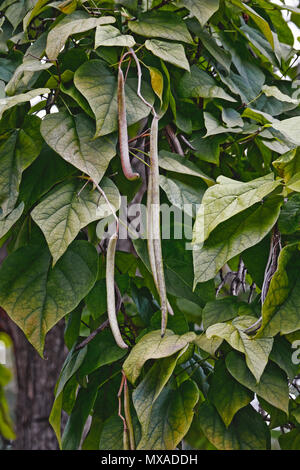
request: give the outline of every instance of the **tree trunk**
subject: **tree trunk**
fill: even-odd
[[[46,338],[46,343],[44,355],[45,359],[42,359],[28,341],[23,333],[8,317],[3,310],[0,309],[0,320],[2,316],[2,325],[13,338],[18,390],[17,388],[16,418],[16,430],[17,438],[13,443],[13,449],[20,450],[53,450],[58,449],[57,440],[48,420],[51,409],[54,399],[54,388],[66,354],[63,335],[64,329],[64,322],[62,321],[52,329]]]

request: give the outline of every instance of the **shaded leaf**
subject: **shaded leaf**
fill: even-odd
[[[108,166],[110,161],[116,155],[116,136],[105,137],[97,139],[93,139],[94,133],[94,122],[85,115],[81,114],[73,117],[65,112],[60,112],[46,116],[42,122],[41,127],[41,132],[48,145],[52,148],[68,162],[91,177],[97,183],[101,180]]]
[[[128,379],[133,383],[135,382],[138,377],[145,362],[150,359],[158,359],[170,356],[174,354],[182,349],[195,338],[195,334],[192,331],[181,336],[175,335],[171,330],[167,330],[165,335],[162,339],[160,330],[157,330],[144,335],[141,339],[133,348],[123,365],[123,369]]]
[[[242,356],[237,353],[232,351],[226,357],[226,367],[234,378],[240,383],[251,390],[272,405],[277,408],[288,414],[289,392],[285,373],[276,365],[270,362],[267,366],[258,384],[255,379],[247,367]]]
[[[71,14],[66,16],[52,29],[50,31],[47,38],[46,53],[50,60],[56,60],[58,55],[65,44],[69,36],[75,34],[84,32],[94,28],[102,24],[109,24],[115,22],[115,18],[111,16],[105,16],[98,18],[89,17],[89,14],[83,11],[75,11]]]
[[[117,130],[118,126],[117,89],[117,78],[100,60],[90,60],[77,69],[74,78],[75,85],[87,100],[95,115],[96,119],[96,132],[95,137],[103,136]],[[129,126],[148,116],[150,112],[150,108],[141,101],[137,94],[137,80],[134,78],[128,78],[125,85],[127,120]],[[150,104],[154,104],[154,96],[149,86],[143,82],[142,89],[142,93],[145,98]]]
[[[82,228],[94,221],[111,215],[111,210],[104,199],[96,190],[92,190],[91,186],[84,187],[84,182],[80,179],[74,179],[62,183],[54,188],[34,209],[31,213],[32,218],[39,226],[44,234],[53,258],[53,266],[63,254]],[[105,178],[100,181],[101,188],[105,193],[112,207],[116,212],[120,206],[120,196],[117,188],[111,180]]]
[[[6,258],[0,269],[0,301],[2,306],[13,320],[24,332],[29,340],[42,356],[45,337],[46,333],[62,318],[76,307],[82,298],[85,297],[94,284],[97,276],[97,254],[95,248],[86,241],[75,241],[53,269],[51,269],[51,256],[47,249],[43,249],[39,246],[26,246],[14,252]]]

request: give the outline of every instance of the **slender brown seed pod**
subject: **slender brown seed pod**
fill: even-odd
[[[118,323],[117,319],[117,315],[115,301],[114,271],[115,265],[115,255],[117,242],[118,238],[118,234],[114,233],[111,237],[109,241],[107,252],[106,263],[106,278],[107,300],[107,306],[108,318],[112,333],[118,346],[123,349],[127,349],[128,345],[123,340],[120,332]]]
[[[153,242],[152,223],[152,177],[150,172],[149,176],[147,192],[147,239],[148,253],[150,264],[151,269],[155,285],[158,292],[159,292],[159,288],[158,284],[156,266],[154,248]],[[173,316],[174,314],[173,310],[168,300],[167,303],[167,307],[169,314]]]
[[[132,171],[130,159],[129,154],[128,135],[127,126],[126,107],[125,92],[125,82],[123,72],[119,64],[118,77],[118,115],[119,137],[119,144],[121,163],[124,175],[128,180],[135,180],[141,176],[137,173]]]
[[[167,324],[168,303],[167,298],[165,281],[163,264],[161,243],[160,222],[160,205],[159,182],[158,148],[158,116],[154,115],[151,126],[150,137],[150,178],[151,186],[150,190],[152,194],[151,201],[151,219],[150,223],[152,233],[150,234],[152,238],[155,262],[158,290],[160,299],[162,319],[161,326],[161,335],[164,336]]]

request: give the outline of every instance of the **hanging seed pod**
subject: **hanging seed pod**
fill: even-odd
[[[150,264],[151,269],[155,285],[158,292],[159,292],[159,288],[158,284],[156,266],[154,248],[153,242],[152,223],[152,177],[150,172],[149,176],[147,192],[147,239],[148,253]],[[173,316],[174,314],[173,310],[168,300],[167,303],[167,307],[169,314]]]
[[[111,236],[109,242],[107,251],[106,264],[106,278],[107,300],[107,306],[108,318],[112,333],[118,346],[123,349],[127,349],[128,345],[123,341],[119,328],[115,303],[115,292],[114,279],[115,257],[116,247],[118,238],[118,234],[116,233]]]
[[[131,165],[129,154],[128,136],[127,125],[126,109],[125,90],[125,82],[123,72],[119,64],[118,77],[118,115],[119,137],[119,146],[121,162],[122,167],[124,175],[128,180],[133,180],[138,179],[140,175],[132,170]]]
[[[163,264],[161,243],[160,222],[160,205],[159,182],[158,148],[158,116],[154,115],[152,122],[150,134],[150,180],[151,208],[150,210],[151,218],[149,226],[151,226],[150,233],[152,239],[155,263],[154,273],[156,272],[158,290],[160,298],[162,319],[161,326],[161,335],[164,336],[166,328],[167,322],[168,304],[166,290]],[[151,247],[149,255],[151,257]]]

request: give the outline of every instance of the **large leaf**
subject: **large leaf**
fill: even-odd
[[[94,376],[86,388],[81,388],[78,393],[75,404],[70,417],[66,425],[62,438],[62,450],[75,450],[79,447],[81,439],[85,424],[87,420],[95,402],[97,395],[99,384],[99,378]]]
[[[149,418],[146,411],[143,416],[138,416],[143,428],[143,433],[137,448],[139,450],[173,450],[182,439],[187,432],[191,424],[194,414],[194,407],[197,403],[199,398],[199,393],[198,388],[193,381],[189,380],[184,382],[175,390],[169,387],[165,387],[151,408],[151,413]],[[135,397],[134,399],[134,406],[138,409]],[[147,428],[143,427],[144,423],[144,418],[147,424]],[[139,402],[143,399],[139,396]]]
[[[275,336],[277,333],[286,334],[296,331],[300,328],[300,280],[299,276],[300,260],[299,243],[294,243],[283,248],[279,256],[277,270],[272,278],[267,295],[262,308],[262,325],[257,334],[258,337],[262,336]]]
[[[279,218],[278,222],[278,226],[279,230],[282,234],[290,234],[294,232],[299,228],[300,222],[300,194],[294,194],[282,207]]]
[[[177,361],[187,348],[187,345],[184,349],[171,356],[157,360],[145,376],[142,381],[134,391],[132,397],[136,412],[142,427],[142,439],[147,439],[153,405],[157,399],[170,378],[175,368]]]
[[[35,159],[41,151],[43,140],[40,134],[40,119],[35,116],[27,116],[21,128],[14,130],[0,148],[0,205],[3,212],[2,216],[7,214],[12,211],[17,200],[22,173]]]
[[[167,330],[165,335],[162,339],[160,330],[157,330],[144,335],[131,351],[123,365],[123,369],[128,379],[133,383],[135,382],[138,377],[145,362],[150,359],[159,359],[170,356],[186,347],[186,345],[194,340],[196,336],[192,331],[181,336],[174,334],[171,330]]]
[[[171,43],[164,41],[158,40],[152,39],[154,40],[147,40],[145,43],[145,47],[153,53],[153,54],[161,59],[185,70],[190,71],[190,66],[185,54],[184,48],[181,44],[175,43]]]
[[[268,338],[254,339],[248,336],[244,331],[247,328],[253,324],[257,320],[255,317],[247,316],[239,316],[230,323],[218,323],[209,327],[206,332],[206,336],[210,339],[211,337],[216,336],[226,340],[233,348],[245,354],[247,365],[254,376],[259,383],[262,374],[268,362],[269,356],[273,346],[273,338]]]
[[[0,217],[0,239],[5,235],[20,217],[21,216],[24,209],[24,204],[22,201],[6,218],[2,219]]]
[[[24,203],[26,208],[30,208],[34,204],[56,184],[73,175],[77,172],[77,169],[73,166],[69,164],[64,160],[46,144],[45,144],[39,156],[29,168],[25,170],[22,176],[22,180],[20,185],[19,196]]]
[[[201,200],[204,193],[204,189],[200,188],[195,188],[184,183],[174,178],[168,178],[160,174],[160,186],[165,192],[170,202],[175,206],[191,215],[195,212]]]
[[[268,429],[262,418],[251,406],[241,409],[236,415],[228,430],[225,426],[214,407],[207,401],[200,406],[198,418],[202,431],[213,445],[219,450],[266,450],[269,446],[269,440]]]
[[[83,377],[90,374],[101,367],[105,365],[110,364],[121,359],[126,354],[125,350],[118,347],[110,330],[107,329],[100,333],[95,336],[89,343],[87,347],[87,352],[82,365],[80,366],[79,376]]]
[[[106,135],[118,129],[117,85],[117,79],[110,69],[105,66],[100,60],[90,60],[77,69],[74,78],[74,82],[79,91],[82,93],[89,103],[96,117],[96,132],[95,137]],[[129,126],[148,116],[150,109],[147,105],[145,105],[137,95],[137,79],[128,78],[125,85],[127,120]],[[142,89],[142,93],[145,98],[150,104],[154,104],[154,96],[149,86],[143,82]]]
[[[258,384],[255,379],[247,367],[243,358],[240,354],[232,351],[226,356],[226,367],[234,378],[240,383],[251,390],[272,405],[277,408],[288,414],[289,393],[286,375],[278,366],[271,362],[267,366]]]
[[[194,163],[188,160],[183,158],[179,155],[168,151],[162,150],[159,155],[159,166],[164,169],[167,170],[178,173],[182,173],[187,174],[192,176],[196,176],[201,178],[209,185],[213,184],[214,180],[201,171]]]
[[[211,0],[208,2],[205,0],[181,0],[180,3],[188,9],[191,13],[193,15],[197,18],[201,25],[204,25],[210,18],[219,8],[219,0]]]
[[[282,198],[279,197],[270,198],[264,203],[253,206],[219,225],[211,234],[203,246],[195,244],[193,252],[194,264],[195,284],[212,279],[228,260],[260,242],[270,231],[278,219]]]
[[[95,41],[95,49],[101,46],[113,46],[134,47],[135,42],[134,38],[130,35],[125,35],[121,34],[119,30],[113,26],[108,25],[106,26],[99,26],[96,28]]]
[[[182,97],[187,98],[193,97],[194,98],[202,97],[205,98],[218,98],[233,102],[237,101],[232,97],[220,86],[218,86],[218,82],[207,73],[202,70],[196,65],[192,65],[190,72],[186,72],[183,76],[179,83],[179,92]]]
[[[93,139],[94,133],[94,122],[85,115],[81,114],[73,117],[65,112],[60,112],[46,116],[41,125],[41,132],[48,145],[52,148],[68,162],[91,177],[97,183],[101,180],[108,166],[110,161],[116,155],[116,136],[105,137],[97,139]]]
[[[227,428],[231,423],[236,413],[242,408],[248,405],[253,399],[253,394],[233,378],[229,373],[226,368],[224,361],[217,361],[215,367],[208,396],[211,402],[214,404],[224,423]]]
[[[54,188],[34,209],[31,213],[32,218],[39,226],[44,234],[53,258],[53,266],[66,250],[69,245],[75,238],[80,230],[92,222],[110,215],[112,211],[104,199],[96,190],[92,190],[91,185],[84,187],[85,182],[80,179],[75,179],[62,183]],[[117,188],[111,180],[104,178],[100,184],[101,188],[105,193],[113,209],[117,211],[120,205],[120,196]]]
[[[47,94],[51,91],[47,88],[39,88],[34,90],[33,90],[26,93],[18,94],[17,95],[0,99],[0,120],[2,117],[4,112],[10,108],[16,106],[16,105],[28,102],[40,95]]]
[[[292,430],[292,431],[285,433],[287,434],[283,434],[279,437],[279,441],[281,449],[282,450],[299,450],[300,442],[300,429],[298,426],[297,428]]]
[[[58,55],[65,44],[69,36],[75,34],[84,32],[95,28],[100,25],[113,23],[115,22],[115,18],[111,16],[104,16],[99,18],[91,17],[88,13],[81,11],[76,11],[71,14],[66,16],[52,29],[50,31],[47,38],[46,54],[50,60],[56,60]]]
[[[260,201],[277,187],[281,183],[274,180],[274,175],[272,173],[246,183],[230,179],[222,176],[217,179],[217,184],[209,188],[206,192],[202,200],[201,206],[198,213],[194,230],[196,243],[201,243],[206,240],[211,232],[222,222],[223,222]]]
[[[29,340],[42,356],[45,337],[46,333],[62,318],[76,307],[82,298],[86,296],[95,283],[98,269],[97,262],[97,252],[92,245],[84,241],[75,241],[53,269],[51,269],[51,256],[48,249],[30,245],[19,249],[7,257],[0,268],[0,304],[17,325],[23,330]]]
[[[281,120],[282,121],[275,120],[272,123],[272,127],[284,135],[295,147],[300,145],[300,116],[290,118]]]
[[[269,25],[267,21],[262,17],[253,9],[244,3],[240,0],[230,0],[233,4],[239,7],[243,10],[245,11],[245,13],[249,15],[257,25],[271,45],[273,49],[274,47],[274,39],[273,34]]]
[[[243,311],[243,314],[246,314],[245,310],[246,304],[238,301],[237,297],[231,296],[220,299],[207,302],[202,312],[203,327],[205,330],[212,325],[230,320],[234,318],[240,314],[240,311]],[[249,306],[248,311],[248,315],[251,309]]]
[[[154,11],[141,14],[137,20],[127,22],[130,30],[139,35],[149,37],[155,37],[189,43],[193,42],[191,37],[185,24],[178,15],[171,14],[163,11],[157,12]]]

